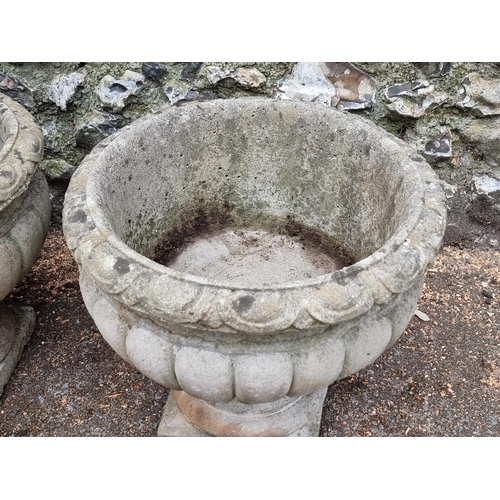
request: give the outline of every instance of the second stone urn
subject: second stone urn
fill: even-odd
[[[120,356],[171,391],[157,434],[167,436],[318,436],[323,401],[329,384],[369,365],[399,338],[413,315],[426,269],[441,244],[446,222],[446,210],[440,182],[426,162],[408,146],[369,121],[319,105],[259,98],[191,103],[145,117],[100,143],[77,169],[66,195],[63,218],[67,243],[79,266],[81,290],[87,307],[102,335]]]
[[[40,251],[49,227],[51,207],[47,183],[42,173],[37,170],[43,155],[43,133],[28,111],[15,101],[0,93],[0,394],[11,375],[35,326],[35,313],[30,306],[7,306],[2,301],[26,275],[38,257]]]

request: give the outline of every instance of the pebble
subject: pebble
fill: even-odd
[[[420,319],[423,321],[430,321],[430,319],[428,315],[421,311],[417,310],[416,310],[414,314]]]

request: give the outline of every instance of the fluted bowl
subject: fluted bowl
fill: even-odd
[[[425,160],[404,143],[367,120],[319,105],[257,98],[190,103],[142,118],[97,145],[75,172],[66,195],[63,218],[67,243],[79,266],[81,290],[88,309],[104,338],[119,355],[158,383],[207,401],[259,404],[311,393],[370,364],[400,337],[414,312],[426,269],[441,244],[447,217],[441,184]]]

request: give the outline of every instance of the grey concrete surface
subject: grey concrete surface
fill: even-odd
[[[88,309],[105,339],[127,361],[158,382],[211,405],[210,412],[231,412],[230,401],[259,406],[292,397],[295,401],[369,365],[399,338],[413,315],[424,275],[442,240],[447,218],[442,185],[427,163],[412,148],[369,121],[318,105],[256,98],[195,103],[143,118],[99,144],[78,168],[67,191],[62,223],[69,247],[79,265],[81,290]],[[270,278],[263,283],[219,273],[228,263],[211,235],[222,231],[265,231],[286,236],[304,251],[310,243],[332,259],[310,278],[302,256],[288,252],[289,245],[275,246],[279,261],[287,260],[300,271],[291,280],[273,277],[281,269],[263,268]],[[170,257],[183,258],[186,244],[207,235],[204,252],[219,262],[207,272],[191,273],[169,267]],[[351,265],[338,270],[333,261],[340,256]],[[245,238],[246,255],[255,258]],[[261,268],[262,255],[251,265]],[[152,259],[164,259],[163,266]]]

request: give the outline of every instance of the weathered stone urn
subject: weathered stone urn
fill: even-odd
[[[171,389],[158,434],[166,436],[317,436],[327,385],[370,364],[398,339],[413,316],[426,269],[440,246],[446,222],[446,209],[440,183],[425,160],[402,142],[364,119],[315,104],[256,98],[194,103],[143,118],[97,145],[76,171],[66,195],[63,218],[66,240],[80,268],[80,284],[85,303],[101,333],[116,352],[150,378]]]
[[[26,275],[38,257],[50,223],[50,200],[48,187],[43,174],[37,171],[37,167],[43,156],[43,134],[27,110],[4,94],[0,94],[0,301],[2,301]],[[0,394],[10,377],[35,326],[35,315],[32,307],[18,306],[8,306],[0,302]]]

